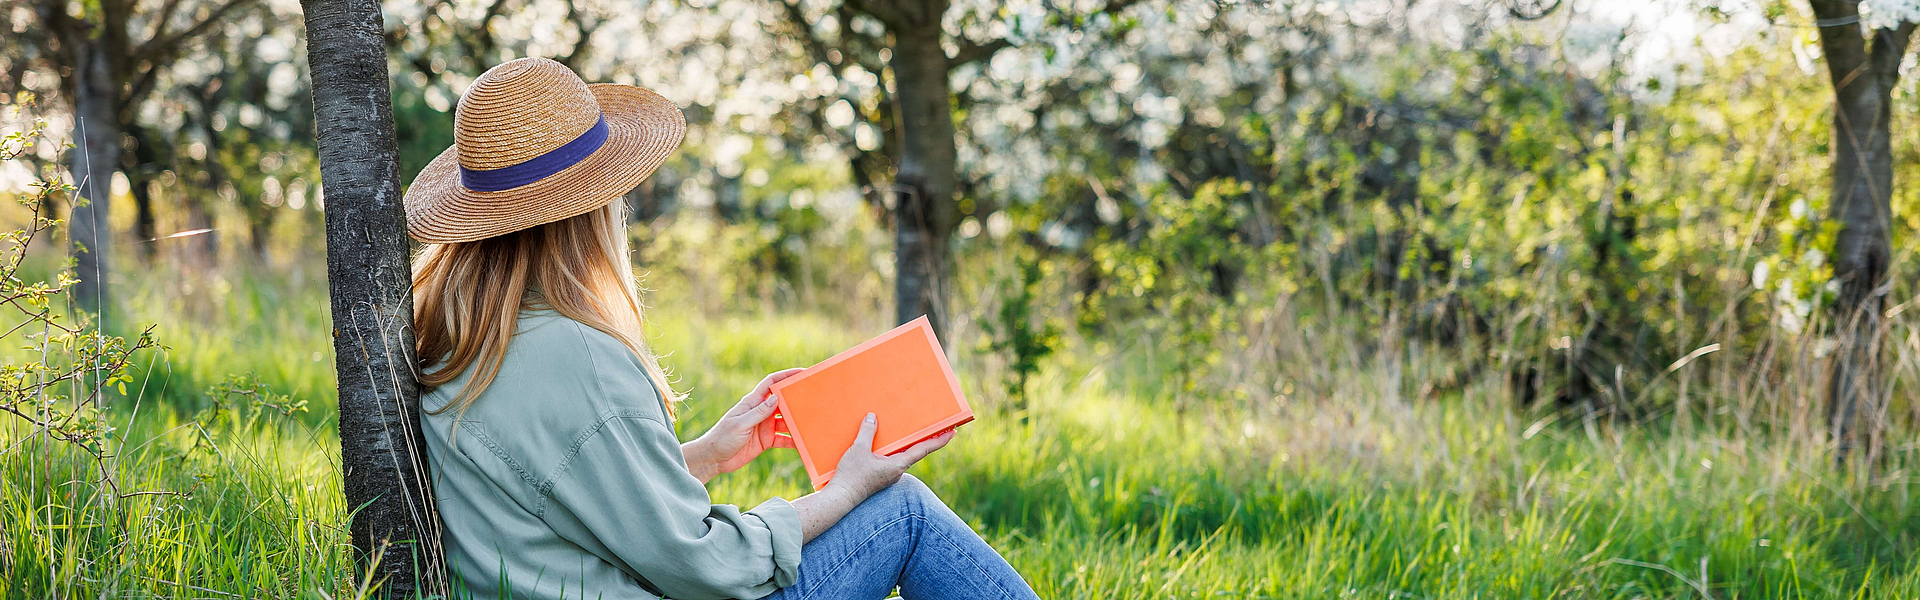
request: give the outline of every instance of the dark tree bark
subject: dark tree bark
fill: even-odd
[[[1809,0],[1818,22],[1823,52],[1835,94],[1832,152],[1834,157],[1830,215],[1840,226],[1833,254],[1833,269],[1841,288],[1834,308],[1835,360],[1829,386],[1829,420],[1836,447],[1835,464],[1844,465],[1855,448],[1864,445],[1871,461],[1880,433],[1879,425],[1886,389],[1880,355],[1885,326],[1884,308],[1889,286],[1892,165],[1890,93],[1897,83],[1898,70],[1915,25],[1873,31],[1871,48],[1859,20],[1857,0]]]
[[[950,237],[957,219],[956,185],[957,153],[949,75],[952,68],[965,61],[983,59],[993,51],[974,46],[961,60],[949,58],[941,44],[944,34],[942,22],[949,0],[920,0],[904,2],[849,1],[850,4],[885,24],[891,39],[888,66],[894,75],[893,107],[899,145],[899,167],[889,195],[895,236],[895,275],[896,319],[902,323],[926,314],[936,332],[944,335],[947,319],[945,299],[950,259]]]
[[[72,63],[76,65],[71,78],[71,89],[76,119],[75,132],[76,148],[70,151],[71,169],[82,202],[73,202],[68,223],[78,282],[74,287],[74,301],[80,307],[99,316],[104,330],[109,299],[107,290],[112,239],[109,228],[111,180],[121,160],[121,131],[117,98],[118,77],[101,42],[89,39],[84,33],[67,36]]]
[[[881,93],[892,107],[891,123],[864,116],[860,117],[888,131],[881,151],[898,165],[894,183],[885,195],[895,234],[895,277],[896,317],[901,323],[927,314],[936,332],[944,334],[949,315],[946,299],[951,267],[951,237],[959,221],[957,137],[953,116],[956,100],[948,78],[956,66],[990,59],[996,52],[1016,45],[1009,37],[987,40],[954,39],[957,50],[950,58],[942,44],[947,37],[942,24],[951,0],[845,0],[830,11],[840,22],[840,43],[836,49],[814,34],[802,4],[793,0],[779,0],[789,23],[789,34],[795,36],[818,64],[837,64],[835,54],[859,64],[862,49],[879,45],[879,41],[854,31],[848,24],[857,12],[871,17],[886,25],[888,59],[885,67],[892,72],[894,87]],[[1109,0],[1095,12],[1118,14],[1139,0]],[[852,159],[856,179],[868,179],[864,152]],[[1061,22],[1082,23],[1088,15],[1062,15]],[[846,98],[852,105],[859,106],[857,99]],[[871,72],[875,66],[862,64]]]
[[[164,169],[163,156],[172,154],[171,150],[163,154],[158,147],[159,139],[151,130],[136,124],[127,130],[134,144],[133,159],[121,169],[128,177],[131,193],[136,205],[134,237],[142,259],[150,263],[157,253],[158,245],[155,241],[158,235],[150,187],[155,172]]]
[[[344,495],[353,514],[351,533],[360,567],[382,583],[382,596],[395,599],[442,593],[438,517],[433,505],[418,416],[418,385],[414,365],[410,274],[380,6],[376,0],[304,0],[308,55],[312,73],[317,145],[325,194],[328,270],[339,398]]]
[[[955,197],[957,158],[949,79],[949,60],[941,45],[941,16],[947,7],[944,0],[921,2],[923,20],[911,20],[895,25],[893,51],[890,62],[896,81],[895,105],[902,138],[900,167],[893,190],[896,276],[896,318],[902,323],[927,314],[936,332],[944,334],[948,317],[945,299],[950,267],[950,240],[958,214]]]

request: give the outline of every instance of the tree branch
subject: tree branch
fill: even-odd
[[[454,27],[453,39],[462,47],[472,67],[476,70],[483,70],[487,68],[493,52],[498,46],[498,41],[493,36],[489,27],[490,21],[503,13],[508,0],[494,0],[485,13],[474,27],[463,31],[458,27]]]
[[[987,59],[999,51],[1016,45],[1009,39],[1004,37],[989,41],[984,44],[965,39],[960,40],[960,47],[954,56],[950,58],[949,63],[951,67],[955,67]]]
[[[180,0],[166,0],[157,15],[152,32],[142,44],[144,46],[162,38],[165,33],[166,27],[181,5]]]
[[[821,64],[831,64],[829,49],[824,41],[814,35],[809,19],[797,0],[779,0],[790,26],[794,31],[802,46],[806,48],[815,62]]]
[[[1875,74],[1879,79],[1883,89],[1891,90],[1896,82],[1900,65],[1904,58],[1915,27],[1914,22],[1902,22],[1894,29],[1876,29],[1870,53],[1870,60]]]
[[[138,57],[145,58],[153,65],[164,61],[157,57],[169,56],[178,51],[185,42],[202,33],[211,25],[218,22],[229,12],[244,5],[254,2],[256,0],[228,0],[209,14],[207,18],[174,35],[166,36],[156,35],[140,46],[136,51]]]
[[[1863,36],[1858,21],[1859,17],[1857,0],[1808,0],[1815,15],[1823,52],[1828,67],[1831,81],[1836,91],[1843,88],[1860,74],[1860,69],[1868,59]]]
[[[982,43],[963,38],[958,41],[960,47],[954,56],[950,58],[949,64],[954,67],[988,59],[1001,50],[1019,45],[1010,38],[1003,37]],[[1087,15],[1076,15],[1058,14],[1062,22],[1068,23],[1073,30],[1083,29],[1088,17],[1099,14],[1116,15],[1137,4],[1142,0],[1108,0],[1103,7]]]
[[[1106,5],[1099,12],[1110,14],[1116,14],[1125,10],[1136,4],[1140,3],[1141,0],[1109,0]]]
[[[209,14],[207,18],[174,35],[161,37],[157,35],[141,45],[129,59],[144,63],[145,68],[129,74],[132,81],[127,94],[120,104],[122,110],[130,111],[135,109],[156,84],[158,72],[173,61],[187,42],[205,33],[212,24],[222,21],[226,14],[238,8],[255,2],[257,0],[229,0]]]
[[[1141,0],[1109,0],[1101,8],[1085,15],[1074,15],[1056,11],[1056,16],[1060,17],[1060,22],[1066,23],[1071,30],[1081,30],[1089,19],[1080,17],[1089,17],[1100,14],[1116,15],[1141,2]]]
[[[870,2],[866,0],[843,0],[844,4],[868,15],[887,25],[889,29],[899,29],[912,25],[909,18],[892,0],[882,0],[875,2]]]
[[[831,65],[830,49],[826,41],[815,36],[810,24],[810,20],[797,0],[780,0],[790,26],[815,63]],[[840,94],[838,99],[849,103],[855,110],[856,119],[872,123],[858,107],[862,104],[851,94]],[[857,177],[863,175],[861,161],[871,157],[871,152],[859,149],[856,145],[852,160]],[[826,119],[820,113],[822,109],[817,106],[811,115],[822,129],[827,128]],[[843,60],[860,63],[852,50],[842,50]],[[879,92],[884,95],[884,85]],[[877,127],[884,124],[874,123]],[[843,28],[842,33],[849,33]],[[878,75],[877,71],[869,70]],[[862,68],[867,68],[863,63]]]

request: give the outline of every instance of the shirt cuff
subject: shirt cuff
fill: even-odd
[[[773,560],[775,564],[774,585],[782,588],[792,585],[797,579],[802,553],[802,534],[800,521],[797,511],[787,500],[775,497],[760,504],[748,512],[757,516],[765,523],[771,532]]]

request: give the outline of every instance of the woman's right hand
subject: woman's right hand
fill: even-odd
[[[829,487],[840,487],[854,494],[859,499],[863,499],[895,483],[909,467],[948,444],[957,432],[951,430],[919,442],[893,455],[881,455],[873,452],[873,439],[878,420],[873,413],[868,413],[863,421],[853,444],[839,461]]]

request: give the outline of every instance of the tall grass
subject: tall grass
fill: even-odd
[[[1226,348],[1216,384],[1243,386],[1250,400],[1179,405],[1161,382],[1166,362],[1150,332],[1120,327],[1105,344],[1077,339],[1032,382],[1029,413],[1013,415],[993,383],[998,363],[962,332],[955,344],[959,369],[982,414],[952,446],[915,470],[1050,598],[1920,598],[1920,501],[1913,496],[1910,452],[1895,452],[1870,474],[1835,473],[1821,441],[1788,428],[1741,427],[1710,413],[1683,431],[1518,408],[1504,379],[1488,376],[1430,395],[1415,393],[1447,370],[1433,350],[1359,331],[1356,319],[1303,319],[1283,303],[1248,310],[1248,318],[1266,323],[1255,345]],[[163,344],[111,415],[121,420],[122,451],[108,463],[126,489],[156,493],[113,499],[87,483],[92,463],[12,429],[0,436],[0,597],[352,597],[364,587],[352,577],[337,462],[324,286],[298,277],[230,272],[193,278],[142,278],[128,285],[125,321],[158,323]],[[663,293],[652,316],[664,360],[693,399],[683,407],[680,435],[692,438],[765,372],[811,363],[879,331],[885,318],[759,309],[743,313],[680,303]],[[806,493],[806,477],[790,453],[778,452],[710,486],[717,501],[742,503]],[[290,417],[241,406],[218,412],[208,386],[241,371],[310,401],[310,411]]]

